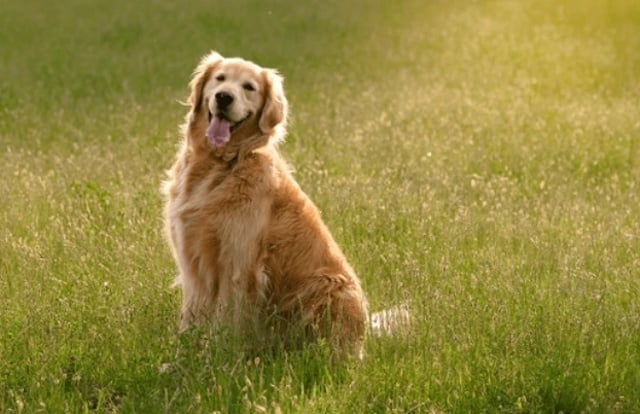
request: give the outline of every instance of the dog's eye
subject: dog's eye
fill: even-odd
[[[256,89],[253,84],[247,82],[243,84],[243,88],[248,91],[255,91]]]
[[[218,74],[220,75],[216,76],[216,80],[221,82],[225,80],[225,75],[223,74]]]

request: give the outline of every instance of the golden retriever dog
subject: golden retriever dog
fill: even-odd
[[[214,326],[285,337],[295,329],[314,338],[325,338],[336,350],[360,355],[365,329],[369,324],[367,303],[359,280],[322,220],[318,210],[296,182],[276,146],[284,139],[288,108],[281,77],[276,70],[264,68],[240,58],[226,58],[212,51],[200,61],[190,82],[189,110],[182,128],[183,141],[163,188],[166,199],[165,216],[166,232],[179,272],[176,283],[182,288],[181,329],[208,321]]]

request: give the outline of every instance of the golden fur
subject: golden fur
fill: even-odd
[[[265,326],[276,319],[279,334],[286,335],[294,325],[315,336],[326,337],[338,348],[359,353],[368,320],[366,300],[357,277],[321,219],[317,209],[295,181],[276,147],[284,136],[287,117],[287,103],[282,86],[282,78],[275,70],[263,68],[240,58],[224,58],[215,51],[203,58],[196,68],[190,83],[189,111],[183,129],[184,138],[175,162],[164,185],[166,231],[179,271],[177,282],[182,288],[181,330],[204,321],[212,321],[214,325],[235,328]],[[208,138],[211,129],[223,129],[230,124],[228,143],[214,145]],[[223,95],[231,96],[232,103],[222,109]]]

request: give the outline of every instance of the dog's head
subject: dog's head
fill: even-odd
[[[236,152],[247,146],[255,147],[282,139],[287,118],[287,104],[282,85],[282,78],[275,70],[263,68],[251,62],[238,58],[223,58],[218,52],[211,52],[202,59],[196,68],[190,84],[191,92],[188,103],[192,106],[188,119],[190,139],[207,141],[209,146],[219,151],[227,147],[233,147]]]

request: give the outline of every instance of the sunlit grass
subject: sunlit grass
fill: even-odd
[[[0,412],[68,411],[177,412],[633,412],[640,410],[639,286],[640,250],[640,188],[640,7],[632,1],[444,2],[257,3],[245,0],[214,7],[210,3],[104,2],[98,7],[71,0],[61,4],[34,1],[0,5],[0,137],[3,172],[0,189]],[[200,56],[213,47],[228,55],[240,55],[283,71],[293,114],[289,137],[282,149],[362,279],[374,310],[409,301],[416,321],[409,336],[368,340],[365,361],[338,366],[327,363],[327,349],[321,345],[289,354],[245,355],[230,343],[175,335],[180,293],[170,288],[175,268],[162,237],[160,180],[173,159],[189,74]]]

